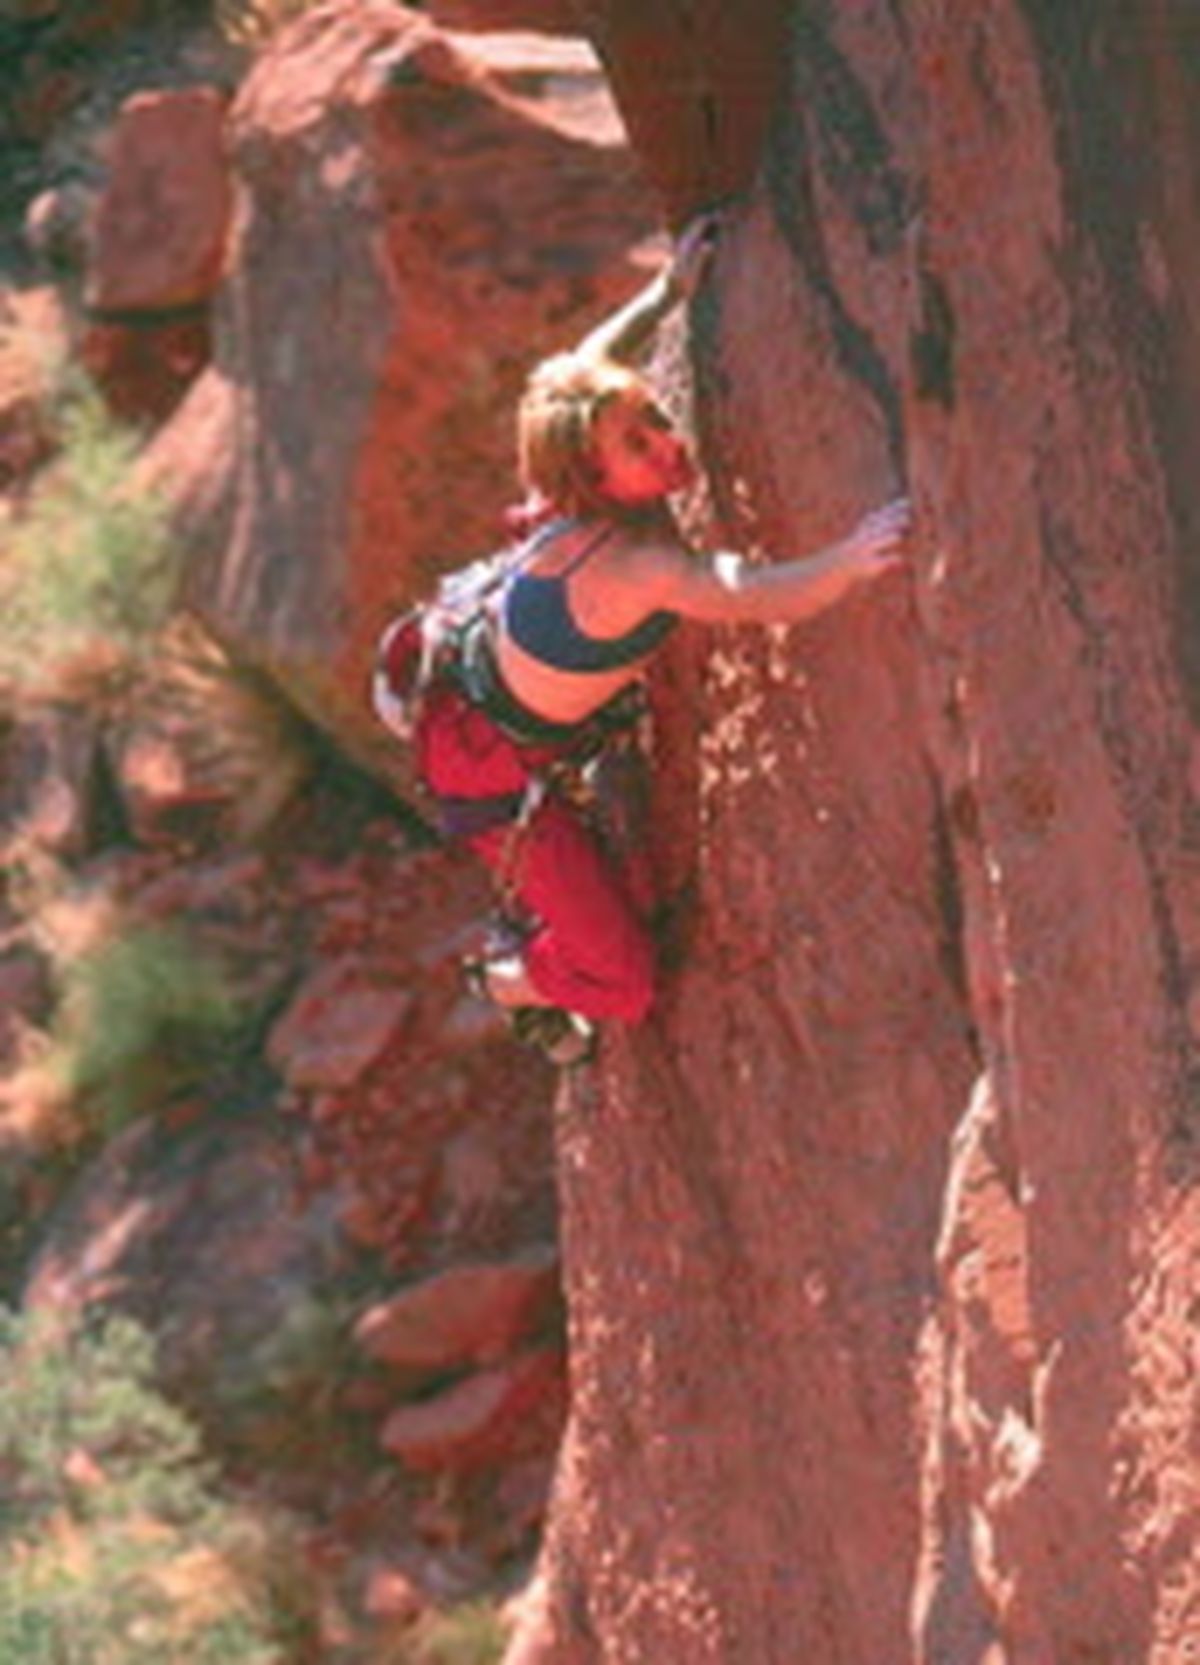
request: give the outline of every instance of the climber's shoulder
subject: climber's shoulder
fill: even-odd
[[[665,590],[678,584],[699,559],[670,522],[649,521],[643,524],[633,523],[619,528],[613,541],[609,572],[624,583],[649,591]]]

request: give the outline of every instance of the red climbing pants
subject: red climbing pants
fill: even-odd
[[[561,748],[517,742],[453,686],[437,686],[429,696],[417,731],[418,763],[423,779],[452,822],[456,813],[468,846],[510,887],[536,924],[521,953],[530,981],[548,1001],[593,1019],[617,1018],[634,1024],[646,1016],[654,996],[653,943],[634,905],[622,873],[574,809],[550,793],[515,839],[511,820],[476,831],[492,800],[503,814],[504,800],[522,793],[533,774],[564,755]]]

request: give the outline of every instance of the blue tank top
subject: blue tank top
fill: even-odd
[[[581,631],[571,615],[566,582],[609,536],[614,528],[604,525],[561,572],[551,576],[540,576],[518,569],[507,579],[501,599],[501,616],[504,629],[519,648],[544,665],[562,671],[584,673],[602,672],[636,663],[657,648],[679,621],[676,613],[662,610],[652,613],[631,630],[613,638],[595,638]],[[526,553],[531,556],[540,544],[563,529],[565,522],[558,521],[543,529]]]

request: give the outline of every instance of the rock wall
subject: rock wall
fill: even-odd
[[[669,218],[735,192],[712,282],[663,356],[662,375],[696,409],[716,537],[767,557],[814,548],[888,493],[910,491],[920,526],[912,568],[804,630],[720,634],[679,650],[663,682],[659,826],[687,936],[653,1026],[610,1044],[596,1082],[563,1096],[557,1128],[575,1395],[541,1581],[509,1665],[606,1661],[1003,1665],[1183,1661],[1200,1633],[1194,1433],[1197,770],[1193,738],[1197,400],[1195,127],[1198,26],[1174,8],[1065,7],[1007,0],[962,9],[931,0],[757,7],[746,51],[782,66],[756,113],[722,34],[722,6],[595,2],[585,10]],[[642,68],[650,35],[665,63],[691,66],[691,91],[660,99]],[[698,171],[691,137],[704,120],[716,158]]]

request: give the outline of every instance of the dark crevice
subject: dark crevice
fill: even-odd
[[[1064,221],[1073,229],[1056,255],[1060,277],[1068,294],[1098,283],[1105,348],[1115,353],[1143,396],[1153,470],[1161,476],[1168,516],[1175,591],[1173,614],[1175,652],[1182,693],[1194,722],[1200,719],[1200,481],[1194,461],[1200,449],[1200,335],[1192,305],[1200,266],[1194,253],[1200,229],[1191,158],[1200,134],[1200,16],[1151,0],[1135,24],[1116,0],[1069,8],[1050,0],[1023,0],[1055,125],[1055,140],[1065,199]],[[1130,716],[1123,710],[1124,682],[1118,649],[1090,613],[1080,574],[1083,555],[1066,528],[1043,511],[1042,546],[1061,601],[1076,621],[1097,685],[1097,723],[1140,857],[1157,942],[1160,985],[1169,1015],[1164,1043],[1175,1068],[1167,1094],[1173,1117],[1163,1130],[1178,1180],[1195,1180],[1200,1149],[1200,1072],[1187,1020],[1188,975],[1160,852],[1153,839],[1153,783],[1145,780]],[[1085,394],[1089,379],[1088,341],[1073,342]],[[1146,249],[1155,248],[1165,277],[1152,286]]]
[[[1194,462],[1200,447],[1200,332],[1193,303],[1200,272],[1200,225],[1193,163],[1200,135],[1200,11],[1152,1],[1136,21],[1114,0],[1074,8],[1048,0],[1023,0],[1053,110],[1068,224],[1079,228],[1063,257],[1065,281],[1077,278],[1090,252],[1104,282],[1110,337],[1142,388],[1174,531],[1175,651],[1193,722],[1200,721],[1200,482]],[[1156,240],[1170,280],[1167,289],[1152,294],[1147,277],[1147,234]]]
[[[1194,1084],[1199,1070],[1187,1017],[1190,984],[1185,953],[1174,918],[1160,856],[1146,823],[1146,787],[1131,736],[1129,719],[1120,711],[1123,694],[1120,669],[1108,662],[1104,627],[1093,620],[1076,574],[1083,555],[1068,527],[1055,521],[1043,496],[1040,518],[1040,540],[1057,597],[1080,631],[1083,659],[1091,668],[1095,697],[1095,722],[1109,765],[1114,788],[1138,852],[1157,943],[1160,988],[1169,1026],[1165,1041],[1168,1056],[1174,1057],[1174,1124],[1164,1130],[1171,1139],[1177,1137],[1184,1123],[1188,1142],[1200,1135],[1200,1106],[1195,1106]]]
[[[713,156],[719,154],[719,132],[720,128],[718,102],[710,90],[701,95],[699,101],[702,130],[706,147]]]
[[[905,445],[901,399],[884,355],[868,329],[851,314],[833,279],[814,198],[813,175],[816,167],[860,228],[870,253],[879,257],[895,250],[912,215],[912,198],[865,91],[813,19],[798,24],[794,44],[795,97],[789,102],[767,145],[764,179],[778,227],[810,285],[826,306],[837,360],[847,375],[867,389],[879,410],[896,479],[905,479]]]
[[[169,324],[199,322],[206,323],[212,310],[208,299],[198,301],[168,305],[127,308],[85,306],[83,310],[89,322],[133,328],[156,329]]]
[[[910,359],[917,399],[938,404],[947,413],[953,410],[955,402],[955,351],[956,321],[945,285],[936,274],[923,270],[919,273],[920,321],[910,338]]]
[[[952,987],[962,1000],[968,1023],[968,1043],[976,1060],[980,1057],[979,1039],[971,1013],[965,939],[965,906],[956,850],[955,830],[951,813],[941,795],[938,780],[933,776],[933,892],[941,928],[938,940],[938,958],[942,969]]]
[[[85,845],[91,854],[114,847],[130,848],[135,841],[133,828],[116,772],[106,747],[100,743],[93,751],[86,794],[88,809]]]
[[[883,256],[898,249],[912,217],[912,191],[896,159],[869,95],[825,31],[810,18],[801,18],[796,25],[794,71],[798,105],[812,114],[815,158],[827,183],[853,216],[872,255]]]

